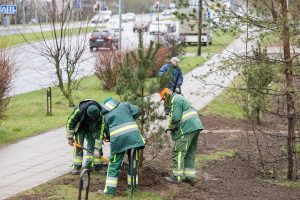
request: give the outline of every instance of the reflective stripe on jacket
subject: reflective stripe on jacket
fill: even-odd
[[[112,99],[100,106],[105,109],[104,113],[105,122],[110,136],[111,156],[115,155],[114,154],[123,152],[129,149],[136,148],[144,148],[145,144],[144,140],[140,132],[137,124],[135,120],[136,120],[140,113],[140,109],[136,106],[128,102],[120,103],[113,99]]]
[[[198,114],[198,113],[194,107],[193,109],[191,102],[190,102],[181,95],[174,93],[173,93],[171,97],[171,102],[170,121],[169,128],[173,130],[172,136],[173,140],[175,140],[181,137],[182,135],[190,133],[197,130],[203,130],[203,126]]]

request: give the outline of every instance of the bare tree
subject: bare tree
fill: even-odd
[[[11,88],[11,85],[12,77],[14,73],[14,64],[8,55],[6,50],[2,47],[0,47],[0,123],[5,117],[5,112],[7,108],[10,99],[9,94],[9,92]]]
[[[78,77],[80,71],[78,65],[86,48],[88,40],[87,41],[88,22],[72,21],[72,0],[66,0],[60,1],[52,0],[50,4],[37,4],[37,0],[35,5],[43,8],[42,13],[46,13],[50,23],[51,31],[51,38],[46,38],[46,31],[40,23],[40,32],[34,33],[35,37],[41,42],[33,43],[28,41],[25,35],[23,35],[24,39],[38,52],[38,54],[44,57],[53,65],[57,79],[58,85],[62,93],[69,103],[69,106],[74,106],[73,92],[78,86],[80,82],[76,80]]]
[[[98,53],[96,58],[95,69],[95,74],[99,80],[102,80],[104,90],[105,89],[110,90],[114,88],[116,86],[117,82],[117,77],[119,73],[120,69],[121,61],[121,53],[113,50],[112,51],[102,52]]]

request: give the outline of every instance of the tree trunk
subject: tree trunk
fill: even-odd
[[[201,56],[201,43],[202,27],[202,0],[199,0],[198,5],[198,42],[197,55],[200,56]]]
[[[74,101],[71,93],[70,91],[70,95],[69,93],[67,98],[69,103],[69,107],[74,107]]]
[[[287,178],[290,180],[296,180],[297,178],[297,171],[295,147],[295,111],[294,104],[293,79],[292,62],[290,52],[290,44],[289,31],[286,0],[281,0],[282,13],[283,19],[283,28],[282,35],[283,41],[284,59],[286,67],[285,66],[286,84],[287,107],[288,127],[287,149],[288,151],[288,167]]]
[[[74,101],[72,95],[72,90],[66,90],[64,86],[63,80],[62,73],[60,69],[60,64],[58,58],[56,61],[56,74],[58,79],[58,83],[61,91],[64,96],[68,101],[69,103],[69,107],[74,107]],[[68,84],[70,84],[69,82]]]

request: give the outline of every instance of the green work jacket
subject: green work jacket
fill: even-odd
[[[139,130],[137,123],[135,121],[140,114],[140,109],[136,106],[128,102],[121,103],[114,99],[110,99],[110,100],[101,105],[104,111],[104,117],[106,125],[106,129],[109,133],[110,141],[111,152],[111,156],[115,154],[120,153],[133,148],[140,148],[138,149],[144,148],[145,142]]]
[[[66,124],[67,133],[66,136],[68,138],[73,138],[74,134],[78,131],[85,131],[85,132],[93,134],[95,138],[95,139],[99,139],[102,141],[105,128],[104,115],[103,117],[102,109],[99,103],[93,100],[87,100],[80,102],[80,103],[73,111],[71,115],[70,115]],[[87,109],[90,105],[94,105],[98,107],[100,111],[100,113],[99,117],[95,120],[90,120],[87,116]]]
[[[199,130],[199,131],[203,130],[203,126],[196,109],[192,107],[192,104],[180,94],[173,93],[170,98],[171,109],[170,114],[170,120],[169,129],[173,130],[172,133],[172,139],[175,140],[181,137],[182,135],[190,133],[194,131]]]

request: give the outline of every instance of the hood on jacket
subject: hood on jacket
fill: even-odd
[[[105,114],[106,113],[112,111],[113,109],[117,107],[120,103],[120,102],[110,97],[111,98],[106,99],[103,104],[102,102],[101,105],[101,106]]]

